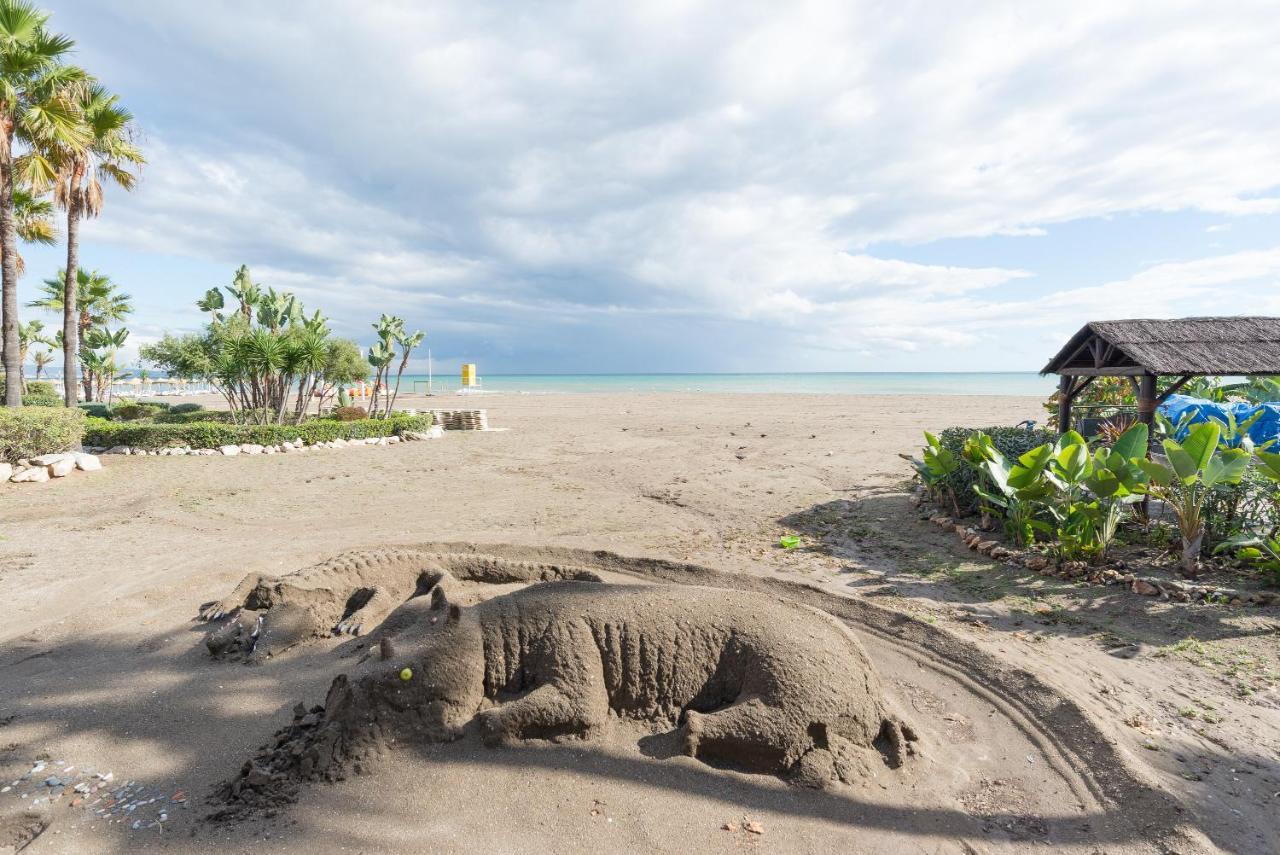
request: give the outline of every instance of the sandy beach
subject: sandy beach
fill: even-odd
[[[1153,852],[1181,840],[1181,851],[1261,851],[1280,834],[1276,816],[1280,709],[1273,686],[1275,621],[1266,611],[1181,607],[1017,573],[977,558],[919,519],[907,501],[908,468],[897,454],[915,449],[921,430],[1043,419],[1033,398],[798,395],[548,394],[400,400],[401,406],[486,409],[494,432],[448,432],[442,440],[271,457],[104,457],[105,471],[33,488],[0,485],[0,595],[8,605],[0,634],[0,781],[10,786],[37,761],[106,770],[170,799],[166,821],[139,829],[61,803],[35,811],[48,826],[26,851],[726,851],[982,852],[992,851]],[[685,563],[774,584],[805,583],[823,603],[876,610],[859,631],[891,694],[928,725],[933,764],[910,775],[817,793],[765,776],[721,770],[656,749],[625,728],[601,743],[486,749],[467,742],[397,750],[349,781],[303,788],[298,802],[266,817],[206,822],[209,794],[286,724],[296,703],[320,703],[332,678],[350,664],[351,640],[322,638],[259,666],[209,661],[199,605],[225,597],[247,573],[285,574],[356,548],[444,542],[532,555],[550,549],[589,563],[595,553]],[[1088,767],[1059,714],[1085,708],[1114,769]],[[15,829],[35,787],[26,783],[0,795],[0,816]],[[1034,674],[1049,690],[1006,703],[996,696],[1017,672]],[[1240,665],[1233,670],[1191,660],[1176,644],[1190,638]],[[610,578],[642,578],[643,565],[599,558]],[[906,623],[920,628],[919,645],[893,640]],[[777,538],[799,532],[803,548],[783,552]],[[942,663],[941,645],[955,645],[955,661]]]

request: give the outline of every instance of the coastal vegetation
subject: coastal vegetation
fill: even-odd
[[[1105,563],[1126,533],[1136,542],[1149,543],[1160,531],[1171,530],[1170,551],[1183,575],[1196,576],[1203,561],[1216,554],[1232,556],[1271,575],[1280,584],[1279,564],[1271,548],[1280,544],[1280,455],[1253,446],[1239,424],[1222,425],[1215,421],[1173,424],[1158,415],[1155,427],[1161,453],[1149,456],[1149,432],[1146,424],[1137,423],[1118,433],[1104,432],[1090,440],[1073,430],[1058,436],[1049,431],[1020,428],[988,430],[948,429],[940,437],[928,434],[920,457],[909,457],[926,491],[937,505],[959,516],[982,513],[980,528],[991,530],[999,524],[1010,544],[1042,550],[1059,563],[1080,562],[1093,566]]]
[[[131,116],[106,89],[85,70],[67,62],[75,41],[48,29],[49,14],[22,0],[0,0],[0,169],[0,270],[6,406],[22,406],[23,363],[19,345],[18,278],[24,269],[17,245],[18,240],[53,241],[51,193],[54,202],[68,212],[68,266],[64,280],[64,324],[60,343],[65,359],[64,401],[71,406],[76,398],[75,377],[79,351],[75,306],[78,254],[78,222],[101,211],[103,181],[113,181],[128,190],[137,177],[127,170],[143,163],[143,154],[132,144]]]
[[[142,358],[167,372],[170,376],[210,383],[225,399],[234,424],[302,425],[310,415],[313,401],[318,415],[335,390],[366,380],[371,366],[377,371],[369,413],[379,418],[391,419],[401,377],[412,352],[426,337],[423,332],[406,333],[404,319],[384,314],[374,326],[379,338],[363,358],[357,343],[333,336],[327,318],[318,310],[309,314],[295,295],[256,285],[247,266],[240,266],[226,292],[211,288],[196,304],[210,318],[202,332],[178,336],[167,334],[159,341],[141,348]],[[394,388],[387,389],[392,364],[399,359]]]

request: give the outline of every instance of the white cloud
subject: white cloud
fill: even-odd
[[[1203,211],[1229,217],[1280,213],[1280,51],[1280,21],[1265,4],[1219,9],[1181,2],[1154,7],[1098,2],[1056,8],[1019,5],[889,7],[834,1],[769,6],[681,3],[520,7],[396,2],[177,4],[155,0],[112,8],[73,5],[57,19],[80,32],[87,63],[124,89],[149,132],[150,167],[138,194],[114,200],[94,236],[145,251],[254,264],[317,301],[354,314],[371,306],[424,307],[458,325],[497,325],[512,334],[597,313],[719,318],[777,331],[798,347],[856,351],[872,340],[910,353],[988,342],[999,324],[1044,326],[1065,313],[1147,312],[1234,290],[1271,263],[1269,252],[1153,267],[1125,282],[1021,299],[1018,287],[1033,284],[1025,265],[918,263],[894,259],[891,246],[995,235],[1051,240],[1054,223],[1142,211]]]

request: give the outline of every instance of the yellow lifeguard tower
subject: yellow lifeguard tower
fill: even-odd
[[[474,363],[464,363],[461,367],[461,385],[464,389],[478,386],[477,380],[476,367]]]

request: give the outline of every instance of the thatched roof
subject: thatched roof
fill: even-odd
[[[1041,373],[1080,374],[1119,374],[1148,373],[1160,375],[1280,375],[1280,317],[1199,317],[1175,319],[1139,319],[1091,322],[1082,328],[1045,367]]]

